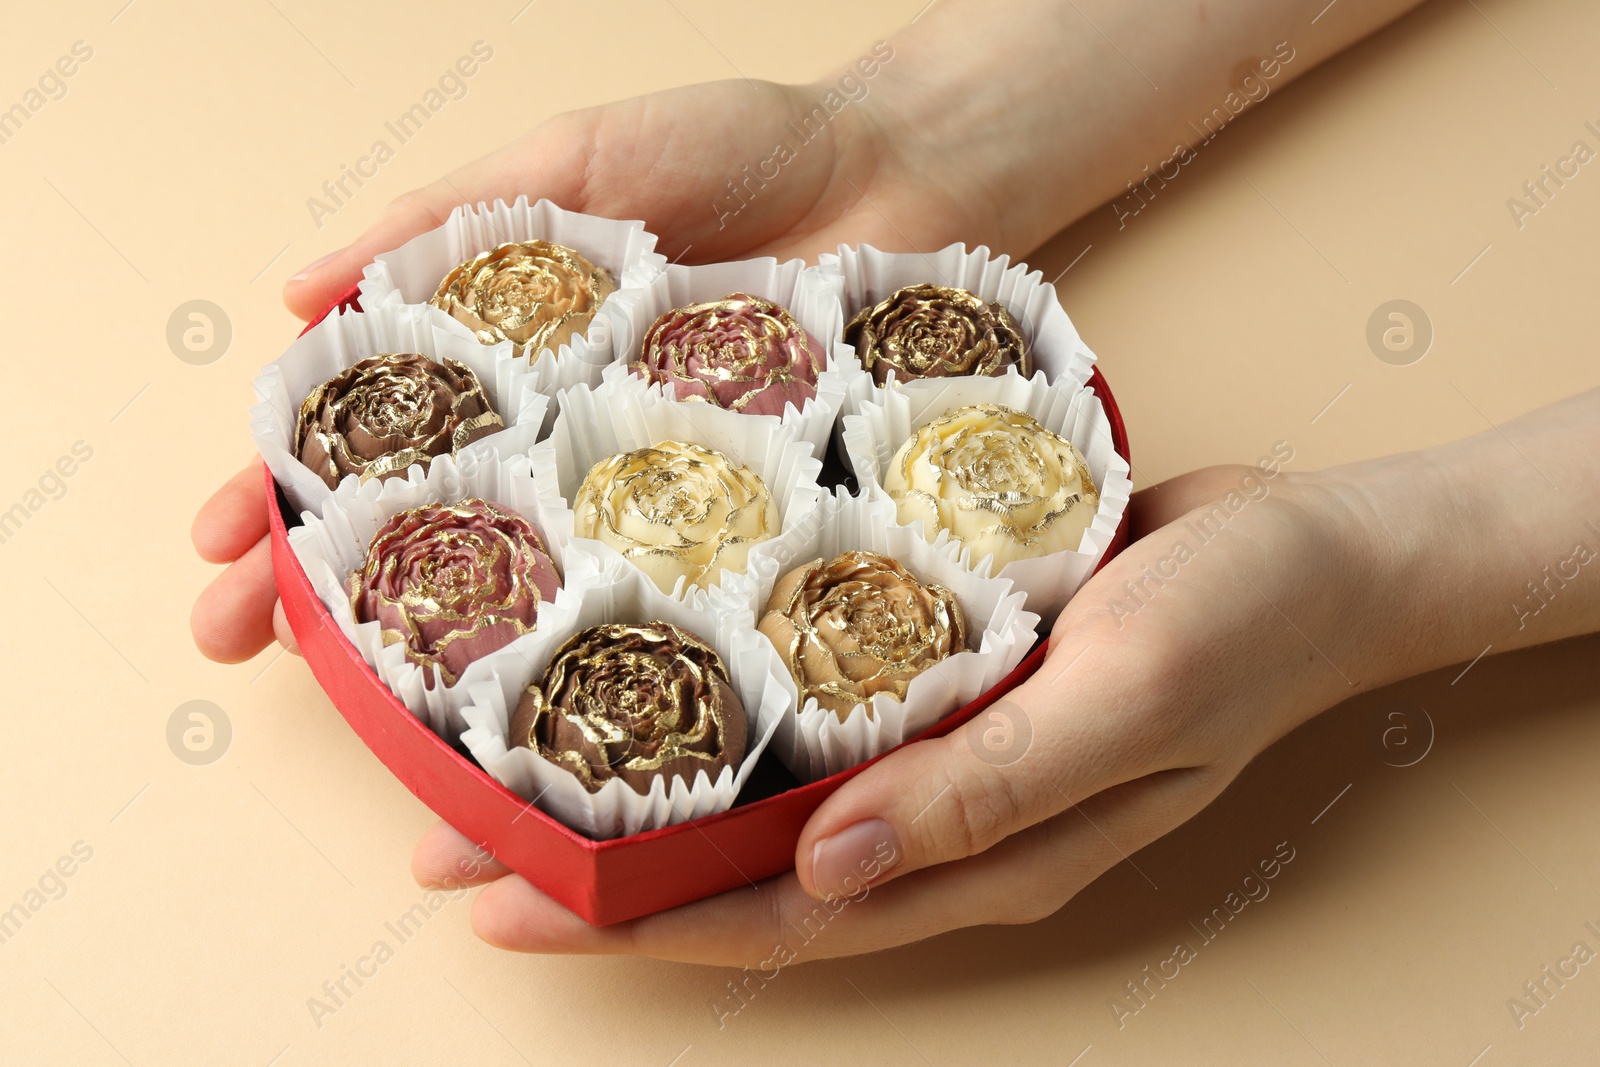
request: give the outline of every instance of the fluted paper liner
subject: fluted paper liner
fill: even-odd
[[[841,494],[830,494],[805,521],[803,537],[779,546],[758,546],[752,552],[751,581],[757,586],[758,624],[778,578],[797,567],[851,550],[867,550],[896,560],[921,582],[944,586],[955,595],[967,619],[968,649],[941,660],[911,680],[903,701],[881,692],[868,704],[858,703],[843,721],[809,696],[800,707],[798,688],[777,649],[762,633],[761,638],[789,693],[789,706],[779,723],[771,751],[802,781],[814,781],[863,762],[918,734],[996,685],[1024,659],[1038,637],[1039,616],[1024,609],[1024,595],[1008,579],[988,577],[965,568],[956,545],[933,546],[911,528],[898,525],[893,501]],[[722,601],[722,590],[712,600]]]
[[[639,357],[643,339],[657,318],[672,309],[741,292],[769,300],[789,310],[804,329],[824,348],[827,368],[817,375],[816,395],[799,409],[789,402],[781,416],[754,415],[722,409],[697,399],[684,401],[709,408],[708,420],[749,419],[777,421],[813,446],[816,455],[822,456],[847,397],[853,391],[861,392],[870,381],[851,347],[842,343],[843,316],[836,286],[798,258],[784,262],[769,258],[694,266],[671,265],[647,287],[645,298],[628,304],[626,321],[618,324],[614,337],[617,359],[603,374],[604,381],[676,401],[676,389],[671,383],[649,383],[629,370],[628,364]]]
[[[644,291],[666,265],[665,258],[654,252],[656,237],[645,230],[642,222],[613,220],[564,210],[545,198],[531,204],[525,195],[508,205],[502,200],[455,208],[444,224],[416,237],[395,250],[381,254],[365,268],[359,291],[363,308],[390,302],[427,306],[446,329],[477,342],[469,328],[446,313],[428,305],[446,274],[471,258],[504,243],[543,240],[570,247],[610,273],[618,289],[601,304],[585,334],[559,346],[525,354],[536,388],[549,396],[577,384],[599,385],[603,369],[616,358],[615,331],[630,318],[630,306],[646,297]]]
[[[631,570],[638,569],[616,550],[596,540],[576,537],[572,503],[592,466],[615,455],[668,440],[698,444],[724,453],[730,461],[749,467],[767,486],[780,516],[780,530],[769,542],[786,543],[825,494],[817,480],[822,465],[806,442],[776,419],[715,417],[727,414],[702,404],[675,403],[649,392],[608,382],[593,390],[580,386],[563,392],[559,399],[561,411],[548,438],[534,447],[531,455],[552,537],[562,541],[566,550],[621,563]],[[706,590],[679,578],[674,597],[703,603]],[[714,585],[739,572],[723,569]]]
[[[970,250],[959,242],[930,253],[888,253],[869,245],[840,246],[836,254],[820,254],[817,273],[839,293],[845,323],[862,308],[874,305],[904,286],[925,283],[967,289],[985,301],[1000,303],[1016,318],[1030,347],[1035,377],[1042,375],[1051,383],[1066,382],[1079,386],[1086,385],[1093,371],[1095,356],[1082,339],[1064,309],[1053,285],[1024,263],[1012,263],[1006,254],[994,255],[982,244]],[[865,382],[854,381],[844,414],[853,414],[863,401],[881,399],[885,387],[877,386],[868,372]]]
[[[323,506],[320,515],[306,514],[304,524],[289,531],[290,544],[318,595],[341,630],[385,684],[410,711],[446,740],[454,744],[465,725],[460,712],[469,701],[470,684],[520,669],[542,629],[570,617],[576,607],[567,586],[593,572],[595,566],[589,558],[567,559],[549,529],[527,455],[501,456],[496,449],[480,442],[455,457],[436,458],[425,476],[419,467],[410,468],[406,478],[362,484],[348,478]],[[534,525],[563,578],[555,599],[539,602],[534,631],[469,664],[453,686],[426,685],[433,671],[407,659],[402,644],[384,645],[379,622],[356,623],[345,584],[351,572],[363,564],[369,544],[381,526],[398,512],[427,504],[453,503],[470,498],[484,498],[519,514]]]
[[[659,828],[730,809],[792,703],[792,687],[784,689],[782,670],[757,632],[749,612],[716,611],[663,594],[644,573],[618,559],[608,561],[595,573],[572,585],[574,607],[548,626],[541,624],[526,659],[518,659],[515,668],[471,685],[473,702],[462,711],[469,728],[460,737],[475,760],[496,780],[570,828],[594,839],[606,839]],[[620,779],[613,779],[591,794],[574,774],[527,747],[507,745],[510,718],[528,685],[541,677],[558,647],[579,630],[605,623],[641,623],[657,620],[672,623],[708,642],[722,659],[749,720],[747,751],[738,769],[723,767],[715,780],[699,769],[691,783],[681,775],[654,778],[647,793],[641,793]]]
[[[506,429],[478,439],[474,444],[491,446],[505,456],[529,451],[538,436],[551,401],[537,390],[525,362],[511,359],[510,345],[486,346],[445,328],[431,309],[389,304],[367,311],[333,312],[293,343],[278,360],[264,367],[253,382],[257,402],[249,411],[251,434],[260,453],[297,512],[318,509],[335,494],[320,477],[296,457],[295,433],[301,404],[317,386],[368,357],[389,353],[419,353],[435,361],[452,358],[473,369]],[[340,486],[359,484],[359,476],[350,473]]]
[[[997,404],[1030,414],[1047,429],[1070,441],[1083,453],[1099,492],[1099,507],[1078,548],[1010,562],[995,575],[1010,580],[1027,595],[1027,609],[1040,615],[1047,628],[1103,558],[1116,534],[1132,492],[1129,464],[1115,450],[1110,422],[1094,389],[1067,381],[1051,384],[1038,374],[1027,380],[1013,372],[999,378],[957,377],[917,381],[878,391],[877,398],[863,403],[858,414],[844,417],[843,444],[865,495],[889,500],[882,476],[897,449],[920,427],[953,410],[976,404]],[[944,530],[937,532],[936,545],[957,544],[963,564],[989,574],[992,557],[972,558],[972,551]],[[920,532],[922,519],[908,526]]]

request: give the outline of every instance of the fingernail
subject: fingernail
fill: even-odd
[[[317,270],[343,252],[345,248],[341,248],[329,253],[309,264],[291,277],[290,282],[300,282],[306,280]]]
[[[852,825],[818,842],[813,848],[812,863],[812,878],[816,891],[826,897],[855,894],[899,863],[902,855],[899,839],[892,825],[883,819],[873,818]]]

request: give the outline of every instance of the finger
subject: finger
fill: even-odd
[[[512,872],[496,860],[491,852],[473,842],[447,823],[440,821],[427,831],[414,849],[411,864],[413,877],[421,887],[432,889],[447,889],[479,885],[499,880]]]
[[[225,663],[242,662],[251,658],[274,639],[273,608],[277,594],[272,568],[270,539],[263,537],[210,584],[198,597],[191,614],[191,628],[194,641],[203,655],[212,660]]]
[[[198,511],[191,527],[191,537],[198,554],[208,562],[223,563],[235,561],[264,537],[269,530],[261,459],[252,460],[213,494]]]
[[[386,207],[375,224],[348,246],[331,253],[302,269],[285,283],[284,300],[289,309],[303,319],[314,318],[358,282],[365,267],[379,254],[398,248],[413,237],[443,224],[457,205],[505,199],[508,203],[525,193],[532,201],[544,196],[572,210],[582,210],[581,183],[586,167],[582,149],[591,142],[589,112],[558,116],[543,125],[538,132],[466,166],[422,188],[403,194]]]
[[[287,620],[281,599],[274,601],[272,616],[272,623],[274,635],[279,643],[287,652],[297,655],[301,654],[298,648],[297,640]]]
[[[1092,795],[1170,766],[1167,739],[1142,729],[1142,720],[1125,707],[1136,687],[1078,685],[1063,689],[1044,676],[1061,673],[1054,658],[1047,660],[1039,675],[946,736],[917,743],[893,753],[840,788],[810,817],[796,848],[796,870],[805,889],[818,899],[849,890],[848,881],[860,868],[888,850],[898,857],[880,873],[884,879],[974,855]],[[1076,674],[1093,678],[1092,665]]]
[[[1095,878],[1203,807],[1226,781],[1179,772],[1128,783],[1080,803],[1078,811],[1070,811],[1012,837],[980,856],[946,864],[885,884],[859,887],[855,894],[820,902],[805,893],[794,872],[654,915],[605,927],[594,928],[515,874],[483,889],[473,907],[473,931],[490,944],[514,951],[574,954],[636,953],[674,961],[758,969],[766,973],[789,962],[877,951],[971,925],[1032,922],[1051,914]]]
[[[462,198],[440,182],[430,186],[407,193],[391,202],[384,210],[376,223],[351,244],[327,254],[296,273],[285,283],[284,300],[288,308],[301,319],[308,320],[319,314],[360,280],[363,268],[378,254],[397,248],[413,237],[440,225]]]
[[[596,928],[534,887],[521,876],[514,874],[490,885],[481,892],[472,909],[472,929],[479,938],[498,948],[529,953],[618,954],[635,951],[632,935],[640,920]]]
[[[1244,481],[1251,476],[1258,480],[1264,476],[1260,469],[1245,465],[1229,464],[1203,468],[1180,475],[1134,493],[1131,500],[1130,536],[1135,541],[1176,520],[1202,505],[1222,498],[1231,490],[1242,491],[1257,483]]]

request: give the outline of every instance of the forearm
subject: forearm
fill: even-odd
[[[1600,389],[1582,394],[1465,440],[1427,450],[1346,466],[1323,475],[1352,489],[1357,523],[1371,535],[1363,542],[1373,583],[1362,667],[1364,684],[1379,684],[1477,657],[1600,630]]]
[[[895,52],[866,103],[888,140],[924,162],[930,179],[983,204],[987,232],[973,236],[1011,252],[1027,252],[1085,212],[1110,200],[1120,216],[1140,208],[1197,157],[1203,146],[1249,107],[1418,3],[1414,0],[1247,0],[1197,5],[1163,0],[938,0],[916,23],[890,39]]]

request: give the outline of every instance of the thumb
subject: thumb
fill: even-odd
[[[1126,739],[1104,727],[1107,709],[1072,708],[1051,681],[1053,655],[1033,681],[1019,687],[946,736],[906,746],[859,774],[830,797],[809,820],[796,847],[796,870],[803,889],[817,898],[856,894],[865,886],[926,867],[979,854],[1012,834],[1059,813],[1088,796],[1148,772],[1142,756],[1129,751]]]

